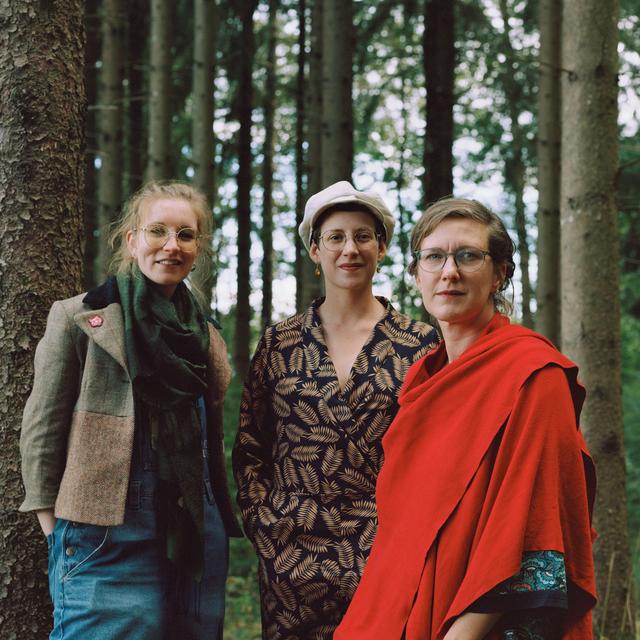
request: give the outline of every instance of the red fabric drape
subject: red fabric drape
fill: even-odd
[[[457,360],[442,368],[442,347],[411,367],[400,397],[401,409],[383,441],[386,458],[377,485],[379,529],[364,575],[344,620],[333,637],[337,640],[399,640],[406,628],[406,640],[440,640],[453,619],[494,586],[518,572],[523,551],[554,550],[564,553],[569,589],[569,608],[563,640],[591,639],[590,609],[596,600],[590,522],[595,480],[593,466],[577,424],[585,392],[577,381],[577,368],[543,337],[496,315],[482,336]]]

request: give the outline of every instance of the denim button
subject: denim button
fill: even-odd
[[[71,557],[75,555],[76,551],[75,547],[74,547],[71,546],[66,548],[65,553],[68,557]]]

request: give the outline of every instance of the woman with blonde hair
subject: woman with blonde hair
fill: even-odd
[[[488,640],[587,640],[592,637],[590,611],[596,600],[590,521],[595,487],[594,467],[577,424],[585,393],[577,378],[577,367],[540,334],[510,323],[502,294],[514,273],[514,246],[500,218],[476,201],[448,198],[429,207],[414,228],[411,241],[413,260],[410,266],[427,310],[437,320],[444,341],[409,370],[400,395],[400,409],[383,440],[385,460],[376,487],[380,526],[363,577],[345,618],[333,637],[337,640]]]
[[[222,453],[222,400],[231,377],[224,342],[184,282],[210,244],[210,212],[203,194],[185,184],[150,182],[131,198],[115,233],[117,274],[87,293],[52,304],[44,337],[36,349],[33,388],[24,411],[21,439],[22,468],[26,494],[21,511],[35,511],[48,542],[50,592],[54,607],[52,638],[124,638],[130,639],[183,638],[221,638],[227,565],[227,536],[239,534],[230,503]]]

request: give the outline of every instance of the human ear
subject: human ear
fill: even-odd
[[[507,265],[503,263],[497,267],[494,271],[494,281],[492,287],[492,293],[495,293],[500,290],[506,278]]]
[[[312,241],[310,245],[309,254],[309,255],[313,262],[317,264],[320,262],[319,249],[319,248],[315,241]]]
[[[386,244],[384,240],[380,240],[379,242],[378,257],[378,261],[380,261],[385,257],[386,253]]]
[[[136,236],[134,230],[128,230],[126,236],[126,240],[129,252],[132,258],[136,259]]]

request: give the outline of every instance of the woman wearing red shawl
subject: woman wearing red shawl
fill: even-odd
[[[592,636],[590,611],[595,602],[591,517],[595,480],[593,465],[577,425],[585,392],[577,380],[577,367],[542,336],[510,322],[501,312],[510,306],[501,294],[513,275],[513,244],[500,218],[473,200],[445,199],[428,208],[412,233],[413,262],[410,266],[428,311],[439,323],[444,342],[409,370],[400,398],[400,410],[383,440],[385,460],[376,488],[380,526],[360,585],[334,640],[589,640]]]

